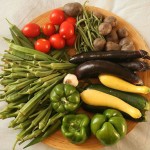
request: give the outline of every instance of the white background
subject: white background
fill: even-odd
[[[9,18],[10,22],[14,23],[21,28],[30,21],[34,18],[47,11],[54,8],[62,6],[68,2],[76,2],[73,0],[0,0],[0,36],[10,37],[9,28],[8,30],[8,25],[5,20],[5,18]],[[143,37],[147,43],[150,48],[150,0],[94,0],[90,0],[89,5],[100,7],[113,12],[124,19],[135,27]],[[139,123],[125,138],[115,145],[108,147],[102,148],[105,150],[149,150],[150,148],[150,112],[147,112],[147,116],[148,122]],[[15,141],[15,137],[18,131],[15,131],[11,129],[7,128],[10,119],[5,120],[0,120],[0,150],[11,150],[12,146]],[[53,149],[42,143],[37,144],[31,147],[27,148],[27,150],[49,150]],[[6,43],[0,39],[0,52],[2,53],[7,47]],[[23,150],[22,146],[17,146],[16,150]],[[5,105],[0,102],[0,110]],[[84,3],[84,0],[75,0],[79,2]]]

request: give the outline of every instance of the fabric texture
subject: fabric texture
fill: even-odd
[[[45,12],[55,8],[63,6],[65,3],[78,1],[83,4],[85,0],[0,0],[0,25],[1,29],[0,32],[0,36],[10,37],[10,33],[8,27],[8,25],[5,19],[6,18],[21,28],[27,23],[36,17]],[[89,5],[91,5],[105,9],[114,13],[121,17],[134,26],[136,30],[140,33],[150,48],[150,0],[93,0],[89,0]],[[147,122],[139,123],[125,138],[114,145],[109,147],[104,147],[103,150],[149,150],[150,148],[150,110],[147,114]],[[11,150],[15,140],[16,134],[17,136],[18,131],[8,128],[8,124],[11,119],[3,120],[0,119],[0,150]],[[55,148],[51,148],[46,145],[42,143],[40,143],[26,149],[27,150],[52,150]],[[0,38],[0,54],[7,48],[7,44]],[[16,147],[16,150],[22,150],[25,144]],[[5,103],[0,103],[0,109],[4,108]]]

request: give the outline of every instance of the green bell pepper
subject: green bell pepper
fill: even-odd
[[[70,112],[75,111],[78,107],[80,103],[80,95],[79,93],[74,86],[67,84],[61,84],[63,83],[56,85],[52,90],[50,94],[50,98],[52,105],[53,109],[57,112],[61,113],[66,112]]]
[[[85,114],[81,114],[73,115],[75,114],[71,114],[64,116],[64,117],[62,121],[61,131],[64,136],[69,139],[72,143],[76,144],[80,144],[85,142],[89,136],[90,134],[90,118]]]
[[[120,112],[114,109],[108,109],[104,111],[103,114],[96,114],[92,117],[91,122],[91,130],[92,132],[102,144],[107,145],[111,145],[117,142],[126,135],[127,131],[127,125],[126,120],[125,120]]]

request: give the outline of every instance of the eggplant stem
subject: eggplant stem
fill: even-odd
[[[148,55],[146,55],[143,57],[150,60],[150,56]]]

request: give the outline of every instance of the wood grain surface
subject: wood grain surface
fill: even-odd
[[[64,138],[59,129],[59,131],[54,134],[42,142],[56,149],[65,150],[71,149],[72,150],[94,150],[99,149],[102,147],[103,147],[93,135],[83,144],[77,145],[71,143],[65,138]],[[137,50],[142,49],[148,51],[149,49],[143,38],[141,36],[135,29],[134,27],[121,18],[114,14],[110,12],[103,9],[91,6],[88,6],[87,9],[91,11],[97,11],[102,13],[103,15],[108,16],[114,16],[117,18],[118,22],[118,27],[124,27],[128,30],[129,34],[129,36],[134,42],[135,46]],[[49,22],[49,17],[50,11],[47,12],[39,16],[32,21],[33,22],[39,24],[41,27],[44,23]],[[149,79],[150,75],[150,71],[145,71],[147,72],[141,73],[139,74],[143,80],[145,85],[150,86],[150,81]],[[137,123],[132,121],[127,121],[128,127],[128,134],[131,130],[135,130],[133,128],[135,127]],[[146,97],[150,98],[150,94],[146,96]]]

